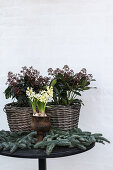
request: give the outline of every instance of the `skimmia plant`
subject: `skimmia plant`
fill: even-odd
[[[8,86],[5,91],[5,95],[6,99],[10,98],[15,99],[17,100],[16,105],[17,106],[23,107],[23,106],[27,107],[30,106],[29,100],[28,99],[26,95],[27,86],[28,87],[33,88],[35,92],[38,92],[43,89],[43,86],[48,86],[50,81],[48,77],[44,77],[40,75],[40,72],[32,67],[32,66],[28,68],[25,65],[20,71],[20,73],[16,74],[15,74],[11,72],[8,73],[8,76],[7,83],[6,83]]]
[[[8,73],[8,77],[7,84],[8,86],[5,91],[5,95],[6,99],[10,98],[15,99],[17,100],[16,105],[21,107],[23,106],[27,107],[31,105],[28,98],[26,94],[27,87],[32,88],[35,93],[39,93],[39,92],[44,90],[45,86],[50,86],[50,85],[53,80],[56,82],[53,88],[53,99],[52,104],[59,105],[72,105],[76,102],[82,102],[79,98],[78,100],[78,96],[81,96],[81,92],[86,91],[84,90],[88,90],[92,87],[89,87],[91,81],[94,81],[92,74],[87,74],[87,72],[85,68],[83,68],[80,72],[76,73],[71,69],[70,69],[68,65],[64,65],[64,67],[62,69],[58,68],[54,70],[51,68],[48,69],[48,77],[44,77],[40,75],[40,72],[32,67],[27,68],[26,66],[22,68],[19,74],[15,74],[11,72]]]
[[[83,68],[80,72],[76,73],[71,69],[70,69],[68,65],[64,65],[63,69],[60,69],[58,68],[54,70],[51,68],[48,69],[48,75],[50,75],[52,80],[56,79],[57,81],[55,85],[53,91],[54,89],[53,98],[54,102],[53,103],[57,105],[72,105],[76,102],[82,102],[82,101],[77,99],[77,96],[81,96],[81,92],[86,91],[84,90],[88,90],[92,87],[89,87],[91,81],[96,81],[93,78],[92,74],[87,74],[87,72],[85,68]]]

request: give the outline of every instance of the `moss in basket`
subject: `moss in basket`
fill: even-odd
[[[14,105],[22,107],[26,107],[30,106],[29,100],[26,95],[27,86],[28,87],[32,87],[36,93],[43,89],[43,87],[49,85],[50,81],[48,77],[44,77],[40,75],[40,72],[32,67],[27,68],[26,66],[21,68],[20,73],[16,74],[9,72],[8,75],[7,83],[6,83],[8,86],[5,91],[5,95],[6,99],[10,98],[18,100],[17,101],[17,102],[12,104]]]
[[[77,99],[77,96],[81,96],[81,92],[86,91],[84,90],[88,90],[92,87],[89,87],[91,81],[96,81],[93,78],[92,74],[87,74],[87,72],[85,68],[83,68],[80,72],[76,73],[71,69],[70,69],[68,65],[64,65],[63,69],[57,68],[54,70],[51,68],[48,69],[48,75],[51,76],[51,80],[52,80],[56,79],[57,81],[53,89],[54,90],[53,97],[53,102],[50,104],[61,105],[72,105],[77,102],[83,103],[82,102],[80,99]]]

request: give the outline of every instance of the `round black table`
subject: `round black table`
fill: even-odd
[[[24,158],[30,158],[34,159],[38,158],[39,162],[39,170],[46,170],[46,158],[55,158],[69,156],[77,154],[82,153],[89,150],[95,146],[95,143],[92,143],[90,146],[89,145],[85,151],[74,148],[60,147],[55,148],[50,155],[47,155],[45,152],[45,150],[39,149],[31,149],[23,150],[19,150],[11,154],[9,151],[0,151],[0,155],[9,156],[9,157]]]

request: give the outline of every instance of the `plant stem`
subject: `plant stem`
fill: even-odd
[[[40,113],[45,114],[45,110],[46,104],[42,102],[39,101],[37,105],[39,112]]]

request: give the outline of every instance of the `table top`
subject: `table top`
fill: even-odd
[[[51,158],[55,158],[69,156],[85,152],[91,149],[95,146],[95,143],[93,143],[89,146],[87,146],[87,149],[85,151],[75,148],[59,147],[55,148],[50,155],[48,155],[44,152],[46,151],[42,149],[32,149],[22,150],[18,150],[15,152],[11,154],[9,151],[0,151],[0,155],[12,157],[21,158],[30,158],[34,159],[38,158],[40,159]]]

